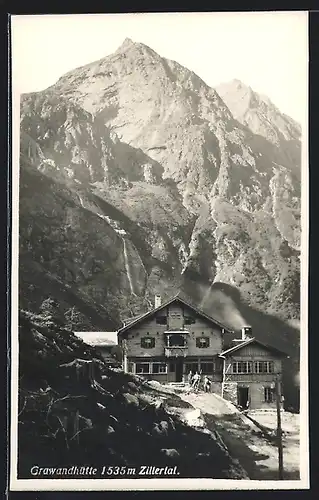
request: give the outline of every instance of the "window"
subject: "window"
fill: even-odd
[[[266,403],[272,403],[274,400],[274,392],[272,388],[270,387],[264,387],[264,399]]]
[[[136,363],[136,373],[139,374],[144,374],[142,373],[149,374],[150,372],[150,363]]]
[[[237,374],[253,373],[252,372],[252,362],[248,361],[241,361],[239,362],[233,362],[232,367],[232,373]]]
[[[158,362],[149,363],[143,362],[139,362],[141,363],[136,363],[135,368],[135,372],[138,374],[151,374],[167,373],[167,367],[166,363]]]
[[[154,348],[155,346],[155,338],[151,337],[144,337],[142,338],[141,339],[141,347],[148,349],[149,348]]]
[[[186,363],[185,365],[186,373],[189,373],[191,371],[192,373],[196,373],[194,372],[198,371],[198,363],[196,362],[192,362],[194,363]]]
[[[162,363],[158,362],[160,363],[153,363],[152,366],[152,372],[153,374],[162,373],[167,373],[167,367],[166,363]]]
[[[167,317],[165,316],[156,316],[156,323],[162,325],[167,325]]]
[[[200,369],[201,369],[203,374],[213,374],[216,370],[215,363],[213,362],[207,362],[205,363],[201,363],[200,365]]]
[[[169,314],[171,318],[174,318],[181,319],[181,313],[176,311],[170,311]]]
[[[196,347],[203,348],[208,348],[210,343],[209,340],[210,340],[209,337],[207,337],[201,336],[203,337],[197,337],[196,340]]]
[[[183,325],[183,321],[184,319],[181,313],[174,312],[170,312],[169,315],[169,324],[170,328],[181,328]]]
[[[184,319],[185,326],[186,325],[194,324],[196,322],[195,318],[191,317],[189,317],[185,316]]]
[[[254,363],[254,367],[255,373],[273,373],[274,371],[274,365],[273,361],[257,361]]]
[[[172,335],[168,335],[166,339],[166,346],[169,347],[184,347],[186,344],[186,340],[184,336],[179,334],[170,334]]]

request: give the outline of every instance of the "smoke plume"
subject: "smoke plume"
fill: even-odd
[[[201,285],[203,296],[200,306],[202,310],[206,312],[221,322],[235,330],[239,330],[244,326],[248,326],[247,322],[240,312],[233,299],[220,289],[215,289],[211,286],[206,288],[202,285]]]

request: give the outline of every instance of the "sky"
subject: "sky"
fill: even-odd
[[[307,115],[308,40],[307,13],[302,11],[288,12],[190,13],[138,14],[50,15],[12,16],[12,85],[16,93],[42,90],[53,84],[68,71],[106,56],[115,51],[127,37],[136,42],[145,43],[162,56],[176,61],[193,71],[212,87],[235,78],[250,86],[256,91],[269,97],[280,110],[302,123]]]

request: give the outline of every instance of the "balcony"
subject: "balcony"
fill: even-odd
[[[185,346],[175,346],[165,347],[164,350],[165,357],[171,358],[182,357],[186,357],[188,354],[188,349],[187,345]]]
[[[166,357],[183,357],[187,356],[188,352],[187,343],[187,336],[189,332],[185,330],[169,330],[164,332],[166,337],[165,340],[165,344],[164,353]]]

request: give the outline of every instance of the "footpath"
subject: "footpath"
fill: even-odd
[[[209,430],[218,434],[226,446],[231,456],[239,462],[252,480],[278,480],[278,452],[275,440],[266,434],[256,425],[233,405],[214,393],[190,392],[178,390],[178,396],[193,407],[201,412]],[[285,432],[283,437],[284,453],[284,480],[299,480],[299,442],[294,429],[294,433]],[[275,413],[269,417],[275,419]]]

